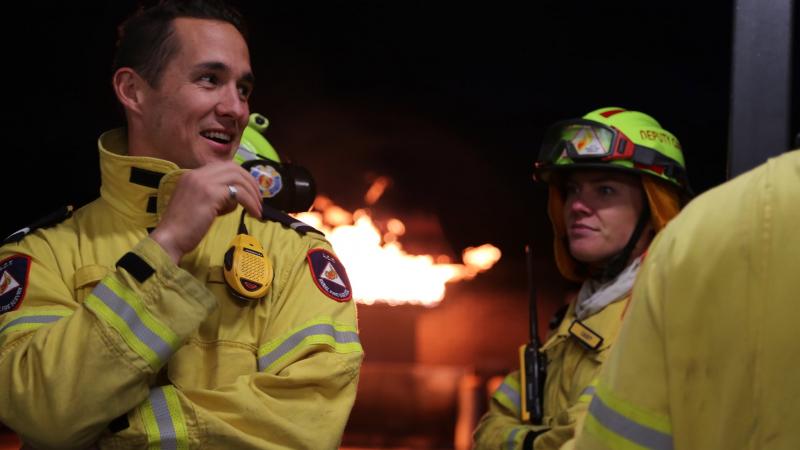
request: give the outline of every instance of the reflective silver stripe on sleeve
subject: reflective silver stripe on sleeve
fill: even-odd
[[[595,386],[592,384],[582,390],[579,396],[578,401],[580,403],[589,404],[594,396],[596,391]]]
[[[518,428],[514,428],[509,434],[507,441],[507,449],[510,450],[515,450],[515,444],[514,446],[516,436],[519,432],[522,429]]]
[[[343,344],[360,342],[357,333],[350,331],[337,331],[332,324],[316,324],[304,329],[300,330],[291,336],[273,350],[258,359],[258,367],[260,372],[268,367],[274,362],[300,344],[305,338],[315,335],[324,335],[331,336],[338,343]]]
[[[27,323],[51,323],[57,321],[65,316],[49,315],[43,315],[41,316],[26,316],[15,319],[9,322],[0,329],[0,335],[7,329],[15,325]]]
[[[139,317],[136,313],[127,303],[108,287],[101,283],[96,286],[92,293],[104,303],[127,324],[130,329],[138,339],[153,351],[161,361],[167,361],[173,351],[169,344],[151,331],[148,327],[144,325]]]
[[[520,393],[509,385],[504,382],[498,387],[497,391],[502,393],[506,395],[516,408],[516,412],[519,412],[521,408],[521,400]]]
[[[602,426],[622,437],[641,446],[651,449],[664,450],[671,450],[673,446],[672,436],[637,423],[629,419],[606,405],[599,396],[595,396],[592,400],[589,407],[589,412]]]
[[[176,433],[165,395],[162,389],[153,389],[150,394],[149,398],[159,431],[161,448],[163,450],[177,450],[178,445]]]

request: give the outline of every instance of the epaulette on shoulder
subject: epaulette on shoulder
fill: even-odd
[[[277,222],[296,231],[299,234],[304,235],[307,233],[316,233],[323,237],[325,236],[324,233],[307,224],[306,223],[292,217],[281,211],[263,204],[262,220]]]
[[[73,209],[73,205],[66,205],[33,222],[32,224],[13,233],[3,240],[2,245],[18,242],[24,238],[24,237],[37,229],[49,227],[57,224],[68,218],[72,215]]]

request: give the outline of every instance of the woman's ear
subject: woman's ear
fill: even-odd
[[[112,78],[112,86],[117,97],[127,113],[141,114],[142,110],[142,106],[145,96],[145,90],[149,88],[149,84],[134,70],[128,67],[122,67],[115,72]]]

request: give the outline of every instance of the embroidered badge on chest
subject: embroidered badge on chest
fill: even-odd
[[[312,249],[307,254],[307,258],[313,279],[318,288],[327,296],[334,300],[341,302],[349,301],[352,297],[352,291],[349,280],[343,265],[336,256],[324,249]]]
[[[21,303],[25,295],[30,265],[30,257],[25,255],[15,255],[0,261],[0,315],[15,310]]]

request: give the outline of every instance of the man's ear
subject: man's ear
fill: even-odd
[[[145,90],[149,89],[149,85],[134,69],[127,67],[122,67],[115,72],[112,78],[112,85],[118,99],[124,108],[130,112],[141,114],[141,109],[142,103],[145,97]]]

